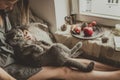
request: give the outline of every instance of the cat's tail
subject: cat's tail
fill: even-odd
[[[86,65],[82,63],[77,62],[73,60],[70,60],[70,59],[66,61],[64,65],[64,66],[71,67],[74,69],[75,68],[79,71],[87,72],[91,72],[94,68],[94,62],[91,62],[87,65]]]
[[[71,55],[74,55],[82,46],[82,42],[78,42],[71,50]]]

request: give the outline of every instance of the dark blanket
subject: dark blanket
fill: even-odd
[[[18,80],[27,80],[27,79],[41,70],[41,68],[38,68],[26,66],[18,64],[12,64],[4,68],[5,72],[6,71],[12,76]]]

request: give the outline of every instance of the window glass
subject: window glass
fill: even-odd
[[[79,4],[80,13],[83,14],[95,16],[107,18],[113,19],[117,19],[120,20],[120,9],[119,11],[120,7],[120,1],[118,0],[81,0],[79,1],[80,5]]]

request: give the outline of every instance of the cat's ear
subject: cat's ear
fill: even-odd
[[[13,26],[11,30],[15,29],[19,29],[21,27],[19,26]]]
[[[29,26],[27,25],[23,25],[18,28],[21,29],[23,31],[24,30],[28,30]]]
[[[13,28],[18,29],[21,28],[19,27],[21,26],[17,26]]]
[[[15,30],[15,28],[12,29],[4,34],[6,36],[4,37],[9,37],[13,35]]]

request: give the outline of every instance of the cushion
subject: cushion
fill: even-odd
[[[45,20],[35,14],[34,11],[32,11],[31,7],[29,10],[29,21],[32,22],[38,22],[44,24],[48,24]]]
[[[28,30],[31,32],[38,42],[39,41],[41,40],[49,43],[52,44],[53,42],[52,38],[50,36],[49,30],[47,25],[39,23],[32,23],[28,25],[30,26]]]

